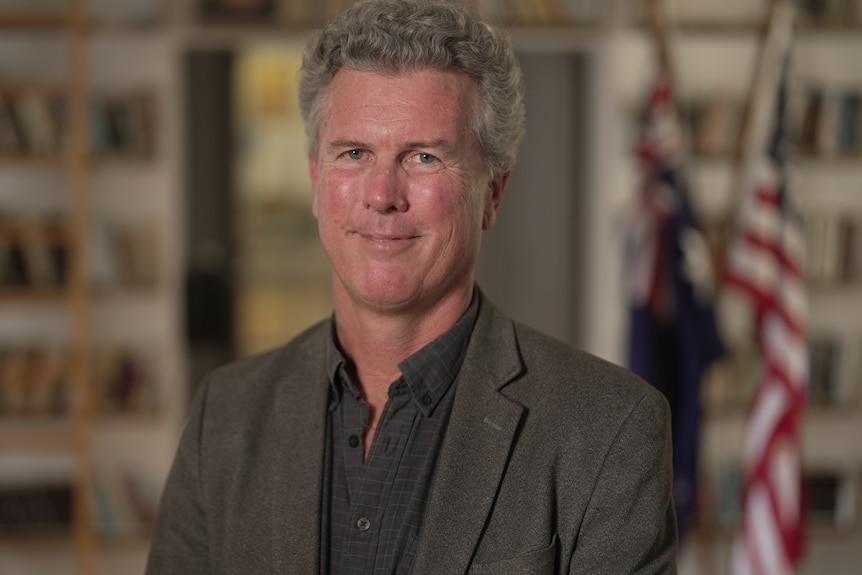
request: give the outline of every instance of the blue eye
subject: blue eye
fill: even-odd
[[[420,163],[426,164],[430,164],[436,161],[436,159],[433,155],[425,153],[419,153],[418,156]]]
[[[348,152],[347,153],[348,157],[353,160],[359,160],[363,158],[364,156],[364,150],[355,149]]]

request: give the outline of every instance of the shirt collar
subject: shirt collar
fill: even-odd
[[[402,376],[397,381],[403,381],[420,410],[426,417],[432,413],[454,381],[461,367],[478,312],[480,296],[480,292],[474,288],[472,300],[466,311],[452,327],[440,336],[398,364]],[[336,321],[334,312],[330,318],[330,327],[326,355],[326,364],[331,388],[329,408],[333,409],[337,406],[343,391],[359,396],[358,391],[348,376],[345,368],[346,360],[338,347],[335,329]],[[389,389],[390,396],[399,386],[393,384]]]

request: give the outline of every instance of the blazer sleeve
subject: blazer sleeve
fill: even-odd
[[[181,438],[170,473],[163,490],[145,575],[207,575],[213,573],[210,564],[206,523],[200,468],[201,434],[207,385],[203,384],[196,396]]]
[[[650,388],[623,421],[607,453],[592,493],[585,518],[577,539],[569,573],[646,574],[675,574],[678,540],[675,511],[672,496],[673,481],[670,412],[664,396]]]

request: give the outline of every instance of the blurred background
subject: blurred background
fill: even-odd
[[[143,572],[154,512],[193,393],[205,374],[220,364],[279,345],[332,311],[328,265],[317,240],[296,91],[302,44],[309,31],[351,2],[342,0],[0,0],[0,573],[17,575],[130,574]],[[630,236],[638,221],[647,169],[643,167],[644,117],[668,47],[681,136],[673,161],[687,177],[686,198],[713,255],[699,263],[714,287],[743,192],[735,185],[757,72],[774,77],[782,59],[762,59],[774,2],[767,0],[664,0],[665,28],[650,25],[650,3],[631,0],[467,0],[468,5],[509,26],[528,83],[528,129],[496,227],[486,234],[477,279],[489,297],[517,319],[621,365],[629,364],[632,267]],[[822,0],[808,4],[794,19],[787,124],[794,151],[785,169],[804,224],[804,283],[808,294],[807,407],[800,422],[801,478],[805,488],[801,573],[858,574],[862,559],[859,492],[862,487],[862,235],[862,117],[862,1]],[[760,358],[752,336],[721,328],[727,353],[707,366],[697,383],[696,494],[676,493],[693,501],[680,554],[680,573],[728,573],[741,514],[742,460]]]

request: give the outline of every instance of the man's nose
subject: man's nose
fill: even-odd
[[[366,183],[363,201],[364,207],[380,213],[403,212],[409,208],[409,203],[407,197],[407,187],[406,176],[399,166],[376,166],[370,171]]]

